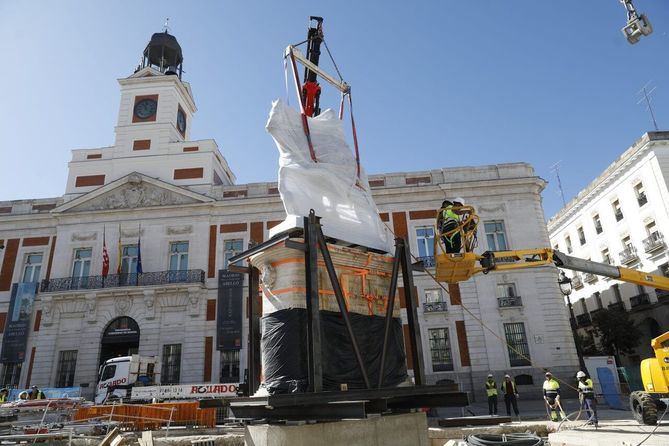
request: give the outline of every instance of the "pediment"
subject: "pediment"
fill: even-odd
[[[138,173],[133,173],[68,202],[53,210],[57,213],[66,212],[85,212],[124,209],[133,209],[166,206],[173,206],[194,204],[210,202],[215,200],[205,196]]]

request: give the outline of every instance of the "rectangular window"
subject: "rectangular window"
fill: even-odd
[[[126,245],[122,247],[121,270],[121,275],[118,282],[122,285],[137,285],[137,272],[138,250],[138,245]]]
[[[161,378],[161,384],[179,384],[180,382],[181,345],[182,344],[165,344],[163,347]]]
[[[453,370],[453,360],[450,345],[448,329],[445,328],[428,329],[433,371],[435,372],[442,371],[449,371]]]
[[[39,282],[40,276],[43,255],[40,253],[31,253],[26,256],[24,267],[23,276],[22,282]]]
[[[221,372],[220,383],[240,383],[240,350],[221,350]]]
[[[90,271],[92,252],[92,248],[80,248],[74,250],[73,264],[72,269],[71,285],[73,289],[87,288],[88,280],[88,276],[90,275]]]
[[[584,245],[586,242],[586,240],[584,232],[583,227],[578,227],[577,230],[578,235],[579,239],[580,245]]]
[[[583,315],[584,314],[588,313],[588,309],[587,307],[586,300],[583,298],[579,299],[582,311]]]
[[[169,273],[169,282],[183,282],[187,280],[188,260],[188,256],[189,242],[170,242]]]
[[[224,264],[227,269],[229,259],[234,256],[242,252],[243,252],[243,239],[232,239],[224,241]]]
[[[665,264],[660,265],[659,270],[662,275],[666,277],[669,277],[669,263],[665,263]]]
[[[596,233],[600,235],[603,231],[601,222],[600,218],[598,214],[595,214],[593,217],[593,221]]]
[[[490,221],[484,222],[484,227],[489,250],[494,251],[504,251],[509,249],[507,243],[504,222],[501,220]]]
[[[2,386],[6,388],[18,388],[19,384],[21,371],[22,367],[22,363],[7,363],[3,365],[2,380]]]
[[[56,387],[72,387],[74,384],[74,379],[77,356],[77,350],[69,350],[65,351],[60,351],[57,371],[56,376]]]
[[[594,296],[597,308],[598,309],[602,309],[603,307],[603,305],[600,292],[596,292],[592,295]]]
[[[621,221],[623,218],[623,214],[620,205],[619,200],[616,200],[612,202],[612,206],[616,221]]]
[[[642,182],[638,182],[634,187],[634,189],[637,200],[639,206],[644,206],[648,201],[646,196],[644,187]]]
[[[613,286],[613,290],[616,302],[622,302],[622,297],[620,289],[619,284],[614,284]]]
[[[510,362],[510,366],[514,367],[519,366],[526,366],[531,365],[529,347],[525,330],[524,323],[521,322],[517,323],[505,323],[504,328]]]
[[[416,228],[416,235],[418,251],[418,257],[423,258],[432,258],[434,255],[434,228],[430,226]]]
[[[573,252],[573,249],[571,241],[570,236],[566,236],[565,239],[566,246],[568,254]]]
[[[621,241],[625,250],[632,250],[633,248],[632,241],[631,243],[631,238],[628,234],[627,236],[623,237]]]
[[[658,232],[658,229],[654,220],[652,220],[646,224],[645,227],[646,231],[648,236],[654,236],[652,235]]]
[[[425,302],[428,303],[437,303],[442,302],[442,297],[441,290],[439,289],[427,289],[429,290],[425,290]]]
[[[517,296],[515,284],[513,283],[500,283],[502,284],[497,284],[497,297],[515,297]]]
[[[601,252],[602,260],[603,263],[612,264],[612,262],[608,248],[604,248]]]

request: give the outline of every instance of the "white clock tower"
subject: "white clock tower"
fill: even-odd
[[[175,37],[165,31],[153,35],[144,52],[142,63],[131,76],[118,80],[121,87],[121,97],[114,146],[92,149],[73,150],[65,199],[74,198],[136,172],[202,193],[206,192],[214,185],[234,185],[234,176],[220,152],[214,140],[190,141],[190,130],[193,117],[197,110],[189,83],[182,80],[183,57],[181,48]]]

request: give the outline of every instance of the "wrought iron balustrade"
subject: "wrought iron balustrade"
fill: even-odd
[[[633,246],[629,246],[624,249],[624,250],[620,252],[620,257],[621,263],[626,264],[632,263],[638,260],[638,255],[635,248]]]
[[[134,286],[143,286],[162,285],[184,283],[204,283],[205,277],[204,271],[200,269],[188,270],[149,272],[134,274],[112,274],[105,276],[70,277],[50,279],[42,281],[40,291],[44,293],[73,290],[85,290],[111,288]]]
[[[498,307],[501,308],[514,307],[518,307],[522,306],[522,301],[521,296],[508,296],[506,297],[498,297]]]
[[[585,313],[576,316],[576,320],[577,326],[581,327],[585,327],[590,325],[592,324],[591,319],[589,314]]]
[[[645,305],[650,305],[650,298],[648,293],[641,293],[630,298],[630,304],[632,308],[634,308]]]
[[[643,240],[643,244],[645,252],[649,253],[665,247],[666,246],[663,235],[661,232],[658,231],[651,234],[650,236]]]
[[[427,268],[429,267],[431,268],[435,267],[435,263],[434,256],[424,256],[422,257],[417,257],[417,260],[423,263],[423,266]]]
[[[442,302],[427,302],[423,304],[423,312],[425,313],[438,312],[444,312],[448,311],[446,302],[440,301]]]
[[[571,279],[573,288],[576,289],[584,288],[583,287],[584,285],[580,274],[576,273]]]

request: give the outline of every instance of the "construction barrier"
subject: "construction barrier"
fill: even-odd
[[[73,421],[100,420],[118,423],[122,429],[139,431],[144,430],[155,430],[163,426],[183,425],[205,427],[214,427],[216,423],[216,408],[200,409],[198,401],[192,402],[182,402],[147,404],[123,404],[92,406],[79,407],[74,414]]]

